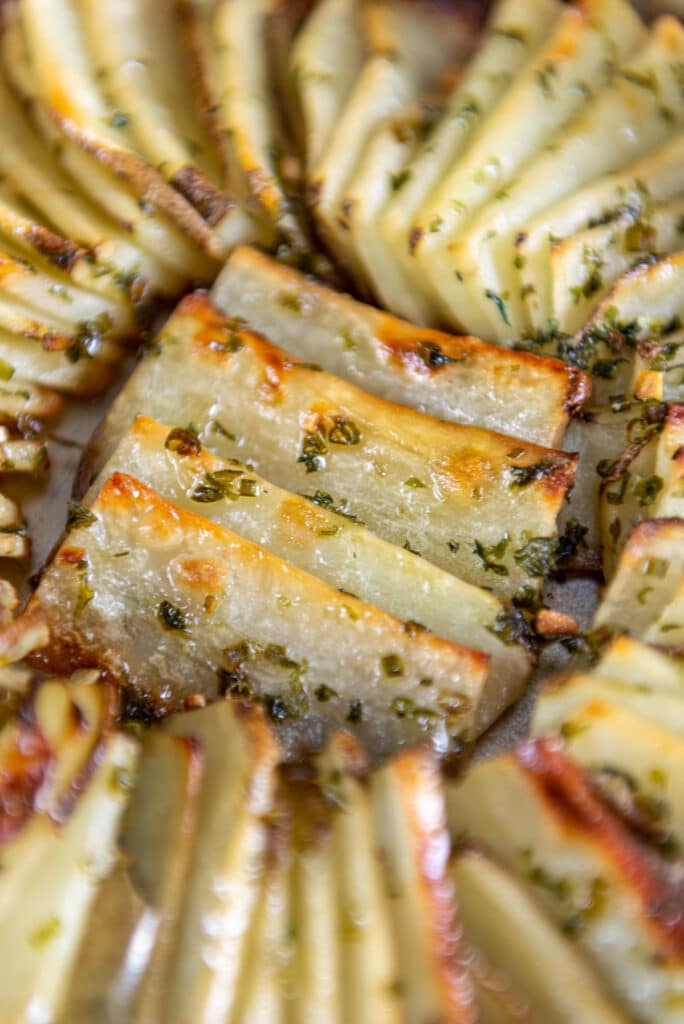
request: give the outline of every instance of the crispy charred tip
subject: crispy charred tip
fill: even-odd
[[[66,272],[70,272],[78,261],[87,254],[87,250],[72,241],[64,239],[41,225],[34,225],[28,233],[27,238],[29,242],[51,262]]]
[[[535,622],[535,630],[540,635],[549,638],[556,637],[573,636],[577,635],[579,627],[577,621],[574,617],[552,609],[541,609],[537,614]]]
[[[214,226],[222,220],[234,206],[233,202],[228,196],[212,185],[198,169],[189,165],[184,167],[175,174],[172,180],[172,184],[191,205],[199,212],[201,216],[210,226]]]
[[[574,415],[581,411],[590,397],[592,388],[591,378],[589,374],[577,367],[568,365],[566,369],[568,384],[567,394],[564,403],[564,410],[570,415]]]

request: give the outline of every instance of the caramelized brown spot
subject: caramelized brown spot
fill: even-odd
[[[180,169],[173,177],[172,184],[195,208],[206,222],[213,226],[220,222],[227,214],[234,205],[230,198],[218,189],[214,187],[198,169],[189,165]]]

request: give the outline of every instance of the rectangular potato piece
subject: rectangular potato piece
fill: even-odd
[[[643,1021],[661,1024],[678,1021],[684,986],[684,933],[677,890],[656,873],[644,852],[618,820],[598,800],[580,769],[562,752],[556,740],[533,740],[522,745],[513,753],[482,762],[470,771],[462,783],[448,786],[447,811],[451,834],[482,843],[504,866],[525,880],[546,910],[561,927],[571,928],[577,945],[590,958],[603,981],[630,1013]]]
[[[463,945],[448,868],[449,845],[440,770],[433,757],[425,750],[414,750],[395,757],[373,774],[371,786],[376,836],[384,863],[396,944],[405,1020],[411,1024],[440,1020],[452,1024],[470,1024],[475,1021],[474,996],[466,967],[467,955]]]
[[[593,669],[594,674],[606,678],[618,679],[624,683],[639,687],[646,682],[650,689],[665,693],[673,693],[684,698],[684,660],[671,656],[625,635],[615,638],[604,651]]]
[[[310,169],[317,165],[327,145],[362,65],[364,45],[360,27],[357,0],[320,0],[309,15],[297,35],[291,50],[290,63],[303,124],[302,133],[307,165]]]
[[[447,99],[440,117],[410,162],[404,181],[400,181],[381,214],[377,225],[373,261],[367,267],[376,294],[387,308],[418,323],[430,323],[436,312],[430,296],[429,284],[422,280],[421,272],[411,253],[411,226],[414,221],[421,221],[420,211],[463,150],[472,136],[548,32],[562,8],[555,0],[500,0],[492,8],[486,27],[474,54]]]
[[[74,362],[69,351],[46,351],[37,340],[5,331],[0,328],[0,361],[12,370],[12,378],[25,380],[32,384],[49,387],[70,394],[88,397],[102,394],[112,381],[114,373],[113,362],[90,357],[83,352]]]
[[[682,585],[684,578],[684,519],[646,519],[634,529],[620,557],[615,574],[605,593],[594,620],[594,628],[606,628],[615,633],[624,633],[642,641],[676,649],[684,648],[684,618],[681,607]]]
[[[405,1019],[399,989],[401,975],[384,866],[376,838],[373,811],[366,773],[367,764],[362,750],[350,736],[336,732],[318,759],[318,781],[324,792],[334,805],[331,824],[331,837],[336,876],[336,909],[339,933],[340,981],[339,1020],[367,1024],[399,1024]]]
[[[473,583],[490,587],[502,597],[513,595],[521,585],[538,585],[514,556],[533,537],[550,537],[556,533],[556,518],[574,474],[576,457],[461,424],[446,423],[378,398],[294,358],[219,314],[204,295],[197,293],[186,298],[166,325],[150,357],[141,364],[114,405],[96,441],[96,469],[100,467],[138,412],[193,426],[207,446],[228,457],[247,457],[264,476],[294,492],[324,490],[383,538],[417,551],[435,564]],[[211,427],[217,420],[223,427],[219,435]]]
[[[275,809],[276,770],[280,757],[278,745],[258,708],[245,709],[226,701],[193,713],[173,716],[166,726],[173,735],[192,738],[199,743],[205,757],[205,770],[197,817],[196,834],[180,918],[170,962],[160,1019],[166,1024],[225,1024],[235,1005],[239,975],[244,963],[247,933],[254,916],[261,881],[264,873],[268,829],[266,819]]]
[[[99,476],[104,482],[115,470],[135,476],[167,499],[189,511],[201,514],[330,584],[405,621],[419,624],[437,635],[487,654],[490,660],[486,682],[478,700],[473,704],[468,733],[470,739],[486,729],[508,704],[520,696],[532,662],[526,648],[505,641],[500,630],[506,619],[506,609],[493,594],[465,583],[410,552],[387,543],[361,525],[332,510],[324,494],[315,501],[284,491],[237,463],[219,458],[202,448],[198,454],[181,454],[167,446],[170,428],[139,416]],[[224,494],[219,483],[223,473],[231,482]],[[98,485],[94,486],[87,500],[94,500]]]
[[[517,878],[481,852],[464,850],[454,856],[451,870],[456,886],[456,894],[466,939],[482,956],[486,964],[508,983],[520,1002],[528,1003],[533,1019],[540,1022],[569,1022],[582,1020],[582,1024],[628,1024],[627,1018],[608,997],[591,969]]]
[[[125,673],[135,693],[163,712],[182,707],[185,699],[199,693],[212,700],[223,694],[252,694],[264,702],[273,720],[284,725],[293,748],[315,748],[330,725],[352,726],[377,754],[428,734],[440,751],[461,745],[486,680],[490,658],[418,629],[333,588],[230,531],[171,504],[131,477],[115,473],[103,487],[84,525],[70,531],[32,601],[46,611],[53,641],[44,654],[50,664],[83,657],[106,664],[117,675]]]
[[[559,361],[509,351],[468,336],[453,336],[412,325],[334,290],[247,247],[235,250],[211,290],[212,301],[228,315],[244,318],[248,326],[301,359],[319,363],[325,369],[379,396],[446,420],[483,427],[549,446],[560,445],[570,413],[582,404],[588,393],[588,379]]]

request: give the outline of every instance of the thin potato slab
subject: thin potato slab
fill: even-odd
[[[489,657],[413,628],[307,574],[234,533],[172,505],[132,477],[115,473],[103,488],[87,519],[70,532],[33,600],[46,610],[53,639],[45,660],[85,658],[107,664],[116,674],[124,673],[137,693],[163,712],[177,708],[198,692],[211,700],[225,693],[254,696],[264,703],[274,721],[287,724],[293,746],[315,747],[331,724],[353,727],[378,754],[428,731],[442,751],[457,742],[485,683]]]
[[[220,458],[203,449],[178,451],[177,434],[170,428],[139,416],[99,476],[104,481],[115,471],[134,475],[161,495],[190,512],[201,514],[328,583],[411,624],[416,631],[426,628],[437,635],[487,654],[490,660],[486,682],[478,700],[474,700],[468,734],[470,739],[483,730],[521,693],[532,662],[526,648],[506,641],[507,610],[493,594],[465,583],[410,552],[386,542],[336,509],[328,495],[320,493],[312,500],[280,489],[240,464]],[[95,484],[87,500],[94,500],[97,489]]]
[[[555,536],[557,515],[574,474],[576,457],[471,427],[441,421],[375,397],[290,356],[220,314],[202,293],[184,299],[150,353],[118,398],[95,443],[95,469],[100,467],[139,411],[164,421],[192,425],[206,445],[225,456],[249,459],[260,473],[282,487],[301,493],[323,490],[385,539],[418,552],[438,566],[507,597],[521,586],[539,584],[515,558],[531,538]]]
[[[239,248],[232,254],[212,289],[212,301],[229,316],[243,318],[249,326],[301,359],[319,363],[325,369],[379,396],[443,419],[486,428],[548,446],[560,446],[570,413],[581,406],[588,395],[588,378],[559,361],[511,352],[467,336],[452,336],[413,325],[357,301],[272,260],[254,249]]]

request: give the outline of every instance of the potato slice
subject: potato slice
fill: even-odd
[[[662,18],[653,27],[644,46],[618,70],[596,97],[558,132],[549,149],[542,152],[492,202],[484,207],[458,238],[451,236],[448,249],[449,270],[457,269],[460,275],[450,291],[441,286],[442,299],[448,306],[450,322],[458,317],[472,333],[501,342],[518,337],[529,329],[517,265],[515,241],[528,219],[566,194],[656,147],[684,122],[684,100],[675,69],[684,56],[684,29],[675,18]],[[446,266],[441,272],[440,281],[446,280]]]
[[[58,415],[62,406],[62,401],[59,395],[52,391],[35,386],[15,377],[11,367],[0,373],[7,378],[0,381],[0,422],[14,422],[23,417],[34,417],[40,420],[52,419]]]
[[[629,421],[627,432],[628,446],[607,469],[603,468],[600,494],[601,532],[604,569],[607,580],[611,576],[623,545],[639,521],[652,518],[684,517],[684,405],[659,406],[652,410],[654,422],[644,429],[639,421]]]
[[[33,385],[46,386],[68,393],[88,397],[101,394],[111,383],[114,373],[113,362],[92,358],[78,346],[72,351],[67,350],[47,351],[33,339],[10,333],[0,328],[0,364],[3,368],[3,376],[24,380]]]
[[[650,722],[663,729],[668,729],[674,735],[684,738],[684,702],[680,696],[651,690],[647,680],[638,688],[615,679],[596,678],[591,674],[577,673],[565,678],[550,681],[544,688],[533,713],[533,729],[536,735],[564,735],[564,722],[576,711],[598,701],[609,702],[619,710],[624,709],[642,717],[645,723]]]
[[[637,345],[632,384],[634,395],[641,400],[669,401],[682,402],[684,398],[684,331],[676,329],[661,335],[658,329],[655,333],[656,341],[645,340]]]
[[[51,331],[56,335],[54,347],[61,342],[65,347],[74,343],[72,337],[87,329],[89,324],[101,324],[100,336],[114,339],[131,336],[135,329],[130,310],[101,296],[73,285],[63,275],[44,273],[40,268],[21,258],[17,259],[6,251],[0,251],[0,270],[1,322],[6,329],[19,333],[17,326],[6,319],[6,310],[26,311],[27,323],[36,320],[45,327],[48,340]]]
[[[173,710],[198,693],[212,700],[223,693],[252,694],[265,703],[273,720],[283,724],[294,747],[315,747],[331,725],[352,725],[378,754],[429,733],[439,750],[461,745],[471,725],[488,672],[489,657],[415,628],[320,581],[234,533],[166,502],[142,483],[122,474],[111,476],[82,525],[71,530],[31,604],[46,610],[53,640],[43,660],[52,665],[76,658],[96,659],[119,674],[125,671],[131,685],[161,711]],[[343,666],[336,655],[341,646],[347,652]]]
[[[366,765],[362,750],[351,737],[339,733],[332,736],[319,761],[319,780],[324,792],[335,806],[332,822],[332,839],[336,870],[336,888],[340,965],[340,1020],[369,1024],[397,1024],[405,1019],[399,991],[401,965],[398,958],[383,865],[376,843],[371,798],[364,780]]]
[[[136,963],[129,945],[129,956],[117,981],[118,1004],[127,1004],[128,1021],[150,1024],[163,1021],[162,1005],[168,977],[168,966],[179,921],[194,843],[197,837],[197,825],[204,775],[205,758],[202,749],[192,738],[171,736],[152,731],[144,737],[140,767],[140,778],[123,823],[121,849],[128,859],[130,878],[146,904],[145,916],[138,923],[138,931],[145,929],[154,943],[150,957],[144,965]],[[135,998],[130,1002],[131,991],[135,992]]]
[[[296,936],[291,967],[291,1008],[293,1024],[341,1024],[343,980],[340,967],[340,948],[343,929],[338,914],[339,875],[336,864],[332,838],[331,817],[335,812],[325,800],[321,790],[310,781],[299,779],[291,789],[289,799],[293,817],[293,871],[291,901],[293,929]]]
[[[364,281],[363,268],[347,236],[344,205],[345,189],[369,140],[386,120],[397,113],[405,103],[431,87],[438,79],[442,71],[461,59],[470,42],[471,34],[462,13],[434,2],[419,4],[406,0],[390,3],[379,0],[362,6],[362,23],[367,55],[357,80],[320,160],[310,173],[308,191],[319,233],[340,263]]]
[[[273,810],[278,746],[258,709],[241,709],[229,702],[221,702],[198,712],[172,717],[166,726],[174,735],[195,738],[201,745],[205,759],[205,771],[198,812],[195,840],[178,932],[169,964],[161,1019],[170,1024],[221,1024],[229,1018],[235,1003],[237,984],[245,957],[247,933],[254,914],[263,875],[267,838],[266,816]]]
[[[274,5],[271,0],[218,0],[214,4],[201,0],[187,0],[185,6],[195,22],[194,40],[206,109],[215,133],[221,140],[229,181],[235,185],[235,194],[258,219],[262,228],[262,240],[271,246],[280,239],[300,257],[310,249],[306,233],[281,179],[277,155],[282,147],[281,127],[271,91],[267,43],[268,18]]]
[[[310,170],[318,164],[330,140],[362,65],[364,47],[359,22],[358,3],[354,0],[320,0],[306,20],[297,35],[291,52],[290,63],[303,124],[302,131],[307,165]]]
[[[278,819],[271,828],[266,863],[257,905],[247,941],[234,1010],[230,1018],[232,1024],[283,1024],[288,1019],[289,970],[293,949],[290,900],[291,896],[291,872],[292,850],[289,844],[289,824],[283,811],[276,810],[275,815]]]
[[[49,149],[38,136],[0,75],[0,111],[8,137],[0,155],[0,169],[5,177],[6,187],[18,195],[41,219],[36,238],[43,225],[84,246],[93,263],[86,259],[86,277],[94,277],[101,287],[105,285],[118,296],[126,292],[125,282],[140,277],[163,294],[177,295],[187,278],[179,268],[168,262],[166,252],[175,248],[168,231],[164,237],[165,245],[146,252],[139,243],[149,235],[148,219],[138,207],[136,217],[115,223],[93,204],[89,203],[62,169]]]
[[[524,647],[506,641],[507,610],[492,594],[465,583],[410,552],[394,547],[332,508],[326,495],[318,494],[313,501],[275,487],[240,464],[218,458],[202,448],[197,454],[181,454],[173,449],[171,429],[139,416],[99,476],[105,481],[115,471],[132,474],[166,498],[189,511],[202,514],[335,587],[404,620],[458,643],[486,653],[490,660],[486,683],[473,712],[469,732],[472,737],[485,729],[521,692],[530,669],[530,655]],[[224,494],[220,481],[234,481]],[[94,499],[95,487],[88,500]]]
[[[609,687],[603,692],[597,687],[595,696],[564,715],[561,727],[565,746],[569,754],[586,769],[600,790],[627,822],[671,853],[681,853],[684,843],[684,738],[673,730],[663,714],[660,724],[653,715],[644,716],[636,705],[634,711],[613,701],[614,693]],[[533,726],[534,734],[541,734],[546,728],[543,707],[547,696],[542,692]],[[551,717],[554,722],[556,717],[552,709]]]
[[[642,522],[633,531],[620,557],[615,575],[606,591],[594,621],[595,628],[606,628],[616,633],[625,633],[637,639],[675,649],[684,647],[683,617],[679,609],[684,571],[684,521],[680,519],[655,519]]]
[[[0,947],[3,963],[12,967],[0,990],[0,1015],[3,1020],[52,1020],[58,1017],[93,902],[101,882],[111,868],[118,825],[129,795],[131,776],[135,768],[138,747],[132,738],[114,733],[104,745],[90,781],[63,827],[59,829],[44,816],[38,816],[18,835],[0,848],[0,858],[4,888],[14,893],[9,903],[0,898]],[[20,907],[15,903],[20,892]]]
[[[578,1020],[590,1024],[628,1024],[628,1018],[608,997],[591,969],[567,938],[554,925],[533,897],[514,875],[480,852],[466,850],[457,854],[452,861],[452,871],[466,940],[472,943],[485,962],[506,980],[521,1002],[527,1002],[533,1019],[556,1024],[571,1024]]]
[[[594,380],[592,393],[594,404],[607,404],[620,394],[631,396],[639,379],[639,364],[635,368],[634,354],[641,342],[657,342],[675,328],[684,319],[684,250],[637,267],[619,279],[601,303],[589,322],[565,347],[566,359],[592,373]],[[667,366],[666,362],[656,372],[663,373]]]
[[[460,326],[484,337],[491,333],[491,324],[471,299],[466,280],[472,269],[468,265],[461,270],[458,254],[451,250],[475,214],[498,195],[504,203],[507,189],[520,168],[543,148],[586,103],[588,93],[602,90],[611,77],[614,61],[620,63],[643,42],[645,29],[631,6],[623,0],[595,0],[587,5],[565,8],[548,38],[518,76],[473,138],[472,143],[452,166],[421,213],[421,221],[411,227],[415,241],[413,253],[440,304],[441,315],[453,326]],[[486,297],[508,338],[513,336],[506,303],[512,298],[495,292]],[[455,274],[465,274],[462,283]],[[575,87],[580,80],[585,88]]]
[[[185,233],[213,258],[219,259],[223,251],[214,233],[194,207],[161,176],[168,170],[173,176],[179,168],[164,163],[159,171],[143,159],[136,150],[129,121],[137,113],[117,109],[114,96],[110,101],[97,80],[97,71],[77,8],[67,0],[49,1],[29,0],[19,6],[19,12],[38,98],[59,131],[94,159],[101,162],[126,182],[138,196],[155,204],[176,222]],[[55,37],[60,39],[62,53],[56,62],[52,43]]]
[[[628,211],[611,222],[591,228],[552,246],[551,257],[553,284],[553,319],[557,322],[559,331],[566,334],[575,334],[589,318],[593,310],[615,281],[637,263],[648,258],[650,254],[665,255],[680,249],[684,243],[684,199],[678,198],[666,202]]]
[[[451,884],[447,872],[449,843],[446,831],[445,812],[439,769],[433,757],[425,750],[414,750],[395,757],[372,776],[371,787],[376,832],[385,870],[385,879],[390,895],[390,903],[404,1007],[404,1019],[412,1024],[430,1020],[456,1022],[474,1022],[473,994],[466,966],[467,958],[460,941],[460,927],[457,921]]]
[[[664,1024],[679,1018],[684,982],[681,900],[671,886],[662,881],[641,848],[619,822],[599,802],[579,769],[565,756],[555,742],[535,740],[520,746],[515,753],[477,764],[461,783],[449,786],[447,794],[448,823],[454,836],[467,836],[484,844],[504,866],[522,876],[553,919],[573,935],[577,944],[593,961],[595,968],[626,1010],[642,1020]]]
[[[593,669],[594,674],[609,679],[615,679],[637,687],[647,682],[649,689],[684,697],[684,661],[678,658],[671,657],[656,649],[624,635],[616,637],[604,651]]]
[[[442,419],[493,429],[544,445],[560,445],[570,413],[581,406],[588,394],[588,378],[558,361],[508,351],[467,336],[452,336],[411,325],[317,282],[247,247],[235,250],[212,288],[212,301],[229,316],[243,317],[251,328],[302,359],[318,362],[325,369],[373,393]]]
[[[421,145],[380,216],[372,261],[366,263],[375,292],[386,307],[419,323],[430,323],[436,316],[429,286],[423,279],[421,270],[412,256],[411,232],[413,223],[423,225],[422,207],[430,204],[433,191],[465,148],[473,133],[508,87],[549,31],[562,8],[555,0],[500,0],[493,7],[484,34],[474,55],[448,99],[436,125]],[[437,225],[429,221],[427,229]]]
[[[258,470],[275,483],[295,492],[325,491],[388,541],[409,546],[440,567],[456,573],[469,582],[492,587],[500,596],[510,596],[522,585],[538,586],[538,580],[515,560],[531,538],[555,536],[555,520],[574,473],[576,457],[460,424],[445,423],[377,398],[295,359],[220,315],[202,294],[187,297],[167,324],[151,357],[143,362],[117,400],[99,436],[97,469],[108,456],[137,412],[192,424],[207,445],[229,458],[246,454]],[[211,427],[217,420],[224,429],[219,435]],[[501,507],[508,509],[505,526],[501,519]]]
[[[631,212],[637,216],[652,203],[662,203],[684,193],[684,134],[680,131],[658,147],[625,168],[603,177],[554,204],[527,223],[516,241],[522,286],[524,290],[529,318],[535,332],[546,333],[552,325],[553,309],[551,266],[555,246],[595,226],[606,225]]]

